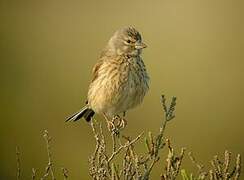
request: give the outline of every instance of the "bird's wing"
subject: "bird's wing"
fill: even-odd
[[[98,73],[99,69],[103,63],[103,61],[101,58],[94,66],[92,72],[92,78],[91,82],[92,82],[98,77]]]
[[[97,78],[99,73],[98,74],[100,67],[101,69],[102,64],[106,61],[107,58],[108,60],[108,55],[109,57],[107,47],[101,51],[98,62],[94,65],[92,72],[92,78],[91,82],[92,82]]]

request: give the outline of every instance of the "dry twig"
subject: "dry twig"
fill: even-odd
[[[48,131],[46,130],[45,129],[43,137],[46,142],[47,153],[48,157],[48,163],[45,169],[45,173],[41,179],[42,180],[46,179],[50,174],[51,176],[52,180],[56,180],[55,175],[54,177],[54,172],[52,159],[51,148],[50,144],[51,140],[51,136],[50,138]]]
[[[134,145],[141,137],[142,133],[132,140],[128,137],[122,136],[126,141],[125,143],[121,143],[122,141],[120,134],[121,134],[120,130],[117,125],[114,119],[111,122],[113,127],[115,127],[116,131],[107,131],[110,132],[112,147],[112,152],[110,153],[107,152],[106,147],[107,143],[104,137],[101,124],[94,120],[91,124],[92,129],[96,143],[95,151],[89,160],[90,164],[90,174],[92,178],[96,180],[105,179],[137,179],[148,180],[150,176],[152,170],[155,165],[160,159],[159,152],[165,145],[164,139],[163,139],[166,126],[167,123],[175,117],[174,113],[176,104],[176,99],[174,96],[168,108],[166,104],[166,100],[163,95],[161,100],[165,116],[165,117],[159,130],[159,134],[154,137],[150,131],[147,138],[145,138],[145,144],[147,149],[147,153],[142,155],[138,155],[135,150]],[[123,162],[120,167],[116,165],[115,160],[118,155],[122,152],[123,149],[124,155]],[[182,154],[182,158],[180,155],[180,161],[177,161],[177,169],[174,173],[178,175],[180,166],[183,156],[183,151]]]
[[[65,168],[61,168],[62,170],[63,175],[64,179],[65,180],[69,179],[68,178],[68,170]]]
[[[21,172],[21,168],[20,157],[20,153],[19,148],[20,147],[16,146],[16,156],[17,168],[16,179],[19,180],[20,180]]]
[[[162,96],[161,100],[164,113],[164,118],[160,127],[158,134],[154,135],[150,131],[145,138],[146,153],[139,155],[136,151],[136,143],[140,140],[143,135],[143,132],[134,138],[129,137],[121,134],[121,128],[114,118],[111,123],[114,129],[107,129],[110,134],[108,139],[105,138],[103,130],[102,123],[94,120],[90,122],[96,145],[93,153],[89,159],[89,173],[93,180],[105,180],[109,179],[114,180],[149,180],[151,173],[154,168],[156,163],[160,160],[160,152],[166,145],[168,149],[168,154],[166,160],[166,164],[161,176],[161,180],[176,180],[181,171],[181,173],[183,180],[205,180],[208,176],[210,180],[239,180],[241,172],[241,158],[240,154],[237,155],[234,167],[231,169],[231,153],[226,150],[223,162],[216,155],[211,162],[212,169],[204,172],[204,166],[196,161],[196,160],[192,153],[189,153],[189,156],[194,165],[198,168],[198,173],[195,178],[192,174],[188,175],[185,169],[181,169],[181,167],[185,152],[185,148],[182,148],[179,156],[175,153],[169,139],[165,140],[164,135],[167,124],[170,121],[175,117],[174,113],[176,104],[176,99],[174,96],[167,107],[165,96]],[[41,180],[47,179],[50,176],[52,180],[56,180],[55,176],[50,143],[51,143],[51,138],[45,129],[43,137],[46,143],[48,162],[44,174],[41,178]],[[20,155],[19,148],[16,146],[16,151],[17,171],[16,176],[17,180],[20,180],[21,172]],[[62,168],[62,173],[64,180],[68,180],[68,171],[66,168]],[[32,167],[32,180],[37,179],[36,170]],[[108,148],[111,143],[112,148]]]
[[[36,176],[36,169],[32,168],[32,180],[35,180]]]

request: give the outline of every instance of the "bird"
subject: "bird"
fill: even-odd
[[[118,117],[122,113],[124,118],[126,111],[140,105],[149,89],[149,76],[147,72],[146,67],[141,56],[142,50],[148,46],[142,41],[142,35],[132,26],[126,26],[128,27],[123,27],[114,32],[114,33],[101,53],[96,64],[94,66],[92,72],[92,76],[88,91],[87,98],[84,107],[77,112],[68,117],[65,121],[76,121],[83,118],[88,122],[90,122],[95,114],[96,113],[102,115],[107,120],[108,125],[112,118]],[[122,121],[123,127],[127,122],[123,117]]]

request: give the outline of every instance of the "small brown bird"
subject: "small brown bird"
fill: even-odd
[[[147,47],[142,41],[140,33],[134,27],[126,27],[116,31],[101,54],[99,60],[95,65],[93,69],[91,82],[89,88],[86,105],[80,110],[69,117],[68,117],[66,121],[73,120],[71,121],[76,121],[83,117],[88,123],[96,113],[103,115],[108,122],[121,113],[125,114],[126,111],[137,106],[142,102],[145,95],[149,88],[149,78],[143,61],[140,55],[141,55],[142,49]]]

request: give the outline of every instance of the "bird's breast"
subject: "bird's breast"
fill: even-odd
[[[132,108],[141,103],[145,95],[148,90],[148,81],[149,79],[146,70],[145,66],[141,58],[132,58],[130,59],[124,59],[115,61],[111,61],[103,64],[103,67],[100,68],[98,78],[91,84],[88,95],[90,103],[97,107],[98,111],[102,111],[104,112],[109,111],[109,114],[117,114]]]

